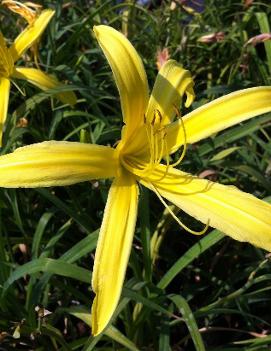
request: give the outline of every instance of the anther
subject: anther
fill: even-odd
[[[163,120],[161,112],[157,109],[155,111],[158,115],[160,122],[159,120],[160,125],[162,122],[162,118]]]

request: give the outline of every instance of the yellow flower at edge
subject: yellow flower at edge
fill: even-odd
[[[148,87],[146,75],[142,62],[133,46],[121,33],[110,27],[102,25],[94,28],[95,35],[111,67],[120,94],[123,122],[122,137],[116,148],[105,146],[72,142],[52,141],[35,144],[17,149],[12,153],[0,157],[0,186],[13,188],[20,187],[30,188],[67,185],[99,178],[114,178],[109,192],[96,250],[92,284],[96,296],[92,308],[92,333],[96,335],[102,332],[111,319],[120,298],[132,244],[136,222],[139,190],[138,183],[142,184],[156,193],[164,204],[166,199],[203,223],[218,229],[237,240],[246,241],[267,250],[271,250],[271,206],[251,195],[243,192],[232,186],[225,186],[181,171],[172,167],[181,161],[187,144],[196,142],[233,125],[258,115],[271,111],[271,87],[259,87],[238,91],[217,99],[197,109],[173,123],[173,119],[183,96],[186,95],[186,106],[190,105],[194,97],[192,78],[189,73],[173,60],[166,61],[159,72],[150,97],[148,95]],[[169,164],[169,154],[181,147],[184,148],[179,161],[172,165]],[[160,163],[165,158],[165,164]]]
[[[18,14],[24,18],[28,23],[29,24],[33,24],[33,23],[37,18],[41,11],[42,7],[42,5],[30,2],[20,3],[22,2],[11,0],[2,0],[1,5],[5,6],[13,12]]]
[[[42,34],[55,12],[49,9],[41,12],[39,16],[34,20],[32,24],[28,25],[25,30],[21,32],[10,47],[7,47],[5,40],[1,32],[0,33],[0,146],[2,141],[2,134],[5,121],[7,116],[10,88],[10,84],[13,79],[24,79],[43,90],[46,90],[60,87],[64,84],[61,83],[55,78],[45,73],[38,69],[21,67],[16,67],[15,63],[25,52],[29,48],[37,41]],[[72,92],[62,92],[55,95],[63,102],[72,105],[76,104],[76,95]]]
[[[42,9],[42,5],[30,2],[20,3],[22,2],[11,0],[2,0],[1,4],[5,6],[10,10],[15,13],[20,15],[22,17],[27,21],[29,25],[33,24],[34,22],[40,14]],[[33,54],[34,61],[37,68],[39,68],[38,60],[39,56],[38,49],[40,39],[41,38],[37,39],[33,45],[29,48]]]

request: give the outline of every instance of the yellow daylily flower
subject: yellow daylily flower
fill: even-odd
[[[58,141],[50,141],[19,148],[12,153],[0,157],[0,187],[38,187],[67,185],[98,178],[114,178],[108,196],[96,251],[92,284],[96,296],[92,308],[92,333],[96,335],[102,332],[111,319],[120,297],[130,253],[136,222],[139,189],[138,182],[155,192],[161,201],[166,205],[164,198],[168,200],[202,222],[218,229],[237,240],[246,241],[267,250],[271,250],[271,206],[251,195],[243,192],[232,186],[226,186],[188,174],[174,168],[182,159],[187,143],[192,143],[252,117],[271,111],[271,87],[261,87],[242,90],[222,97],[195,110],[173,123],[176,108],[185,94],[187,107],[194,99],[193,82],[189,73],[173,60],[167,61],[160,70],[149,99],[146,74],[141,60],[131,43],[122,34],[110,27],[102,25],[94,27],[94,33],[111,67],[119,91],[124,125],[121,139],[116,148],[104,146]],[[178,162],[169,165],[169,154],[181,146],[184,150]],[[180,224],[185,227],[181,221],[175,217]],[[165,164],[160,163],[165,158]]]
[[[21,32],[10,47],[7,47],[5,40],[1,32],[0,33],[0,146],[2,141],[2,135],[4,123],[6,119],[9,99],[10,83],[14,78],[23,79],[28,81],[43,90],[46,90],[63,86],[63,83],[61,83],[55,78],[45,73],[38,69],[21,67],[16,67],[15,64],[18,59],[39,39],[50,20],[54,14],[53,10],[48,9],[41,12],[39,16]],[[56,95],[63,103],[67,103],[73,105],[77,102],[74,92],[64,92]]]
[[[22,3],[18,1],[12,0],[2,0],[1,4],[5,6],[13,12],[18,14],[24,18],[28,23],[28,24],[32,24],[37,18],[41,11],[42,7],[42,5],[31,2],[28,2]]]
[[[28,2],[22,3],[18,1],[12,0],[2,0],[1,4],[5,6],[10,10],[15,13],[20,15],[22,17],[27,21],[29,25],[32,25],[36,19],[37,19],[40,14],[42,9],[42,5],[31,2]],[[39,55],[38,54],[38,48],[40,40],[40,38],[35,41],[35,42],[31,48],[30,46],[30,50],[32,51],[35,64],[39,69],[38,59]]]

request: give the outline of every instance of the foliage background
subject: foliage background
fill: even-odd
[[[93,296],[90,284],[95,247],[109,185],[108,181],[97,181],[63,188],[35,189],[0,189],[0,350],[176,350],[218,351],[253,350],[269,350],[271,346],[270,270],[271,266],[267,253],[248,244],[236,242],[213,230],[203,237],[195,237],[186,233],[175,224],[154,195],[142,189],[139,218],[123,295],[112,326],[102,335],[95,338],[90,336],[90,307]],[[71,84],[71,88],[76,89],[79,101],[73,110],[52,98],[54,91],[42,93],[24,82],[18,82],[21,92],[13,86],[9,108],[9,114],[1,153],[5,154],[20,146],[51,139],[88,142],[112,145],[120,138],[121,118],[118,94],[108,65],[90,29],[96,24],[108,24],[126,33],[144,60],[151,88],[157,73],[157,51],[167,48],[170,55],[191,71],[195,80],[197,97],[195,107],[226,93],[247,87],[270,84],[271,60],[270,40],[256,45],[246,44],[249,39],[261,33],[270,32],[268,22],[271,12],[270,1],[205,0],[202,13],[195,5],[198,1],[106,1],[39,1],[46,8],[54,8],[56,13],[42,39],[40,47],[40,68]],[[232,184],[261,198],[271,196],[270,127],[271,115],[267,114],[235,127],[189,148],[182,169],[228,184]],[[0,28],[10,43],[26,24],[0,4]],[[204,35],[223,31],[222,40],[204,43],[199,40]],[[179,215],[190,227],[197,228],[201,225],[179,211]],[[31,56],[25,56],[28,65],[33,66]],[[154,255],[151,244],[157,247]]]

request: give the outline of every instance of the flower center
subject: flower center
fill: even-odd
[[[121,152],[120,159],[124,167],[132,173],[141,178],[148,179],[153,173],[159,164],[164,160],[166,167],[166,171],[162,178],[155,179],[156,181],[163,179],[167,174],[170,167],[174,167],[181,163],[186,153],[187,145],[185,128],[178,109],[174,106],[177,117],[180,118],[183,131],[184,141],[181,154],[177,161],[170,165],[170,152],[168,148],[167,142],[166,127],[163,123],[163,118],[161,113],[157,108],[154,112],[152,119],[148,121],[145,116],[143,129],[144,136],[141,135],[141,140],[146,140],[144,153],[143,151],[139,157],[137,154]]]
[[[162,181],[167,175],[170,169],[180,164],[185,156],[187,147],[185,127],[179,112],[177,108],[174,106],[175,111],[177,116],[180,120],[183,131],[184,141],[181,154],[176,162],[170,164],[170,153],[167,146],[166,129],[162,122],[163,120],[162,116],[159,110],[155,110],[151,122],[144,118],[145,137],[147,138],[148,152],[142,158],[120,152],[119,156],[122,166],[135,175],[136,177],[144,179],[144,181],[148,183],[149,188],[156,194],[161,202],[180,226],[192,234],[197,235],[202,235],[208,230],[209,222],[206,225],[202,230],[198,231],[193,230],[186,226],[175,214],[165,201],[157,188],[156,184]],[[166,167],[162,175],[156,175],[162,172],[154,172],[164,158]]]

